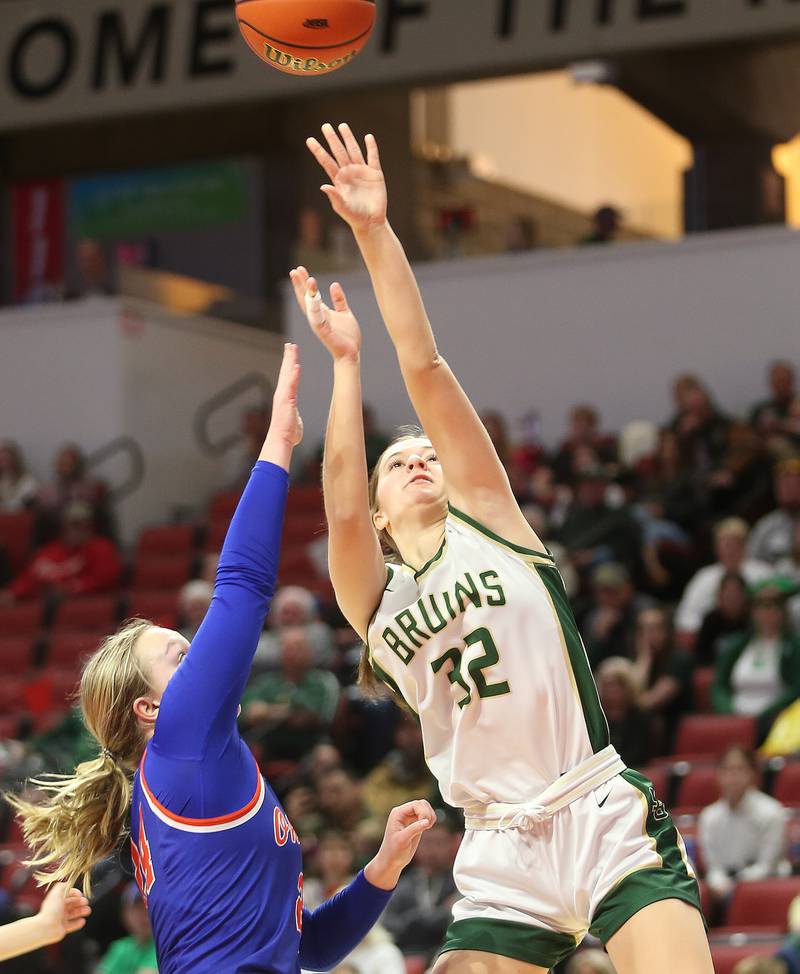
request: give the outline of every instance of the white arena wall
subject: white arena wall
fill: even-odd
[[[741,412],[764,393],[766,362],[777,357],[789,357],[800,367],[800,234],[781,228],[709,234],[674,243],[649,242],[444,262],[418,267],[418,277],[441,352],[452,365],[479,410],[498,409],[516,424],[532,407],[540,414],[543,438],[551,445],[563,435],[568,408],[580,400],[597,404],[607,429],[616,429],[633,418],[663,422],[671,413],[670,378],[680,371],[693,371],[706,379],[723,409]],[[384,428],[414,421],[365,273],[341,279],[363,328],[364,399],[373,404]],[[307,428],[314,437],[322,435],[329,399],[331,376],[327,354],[306,332],[305,324],[287,290],[289,334],[303,345],[304,367],[302,402]]]

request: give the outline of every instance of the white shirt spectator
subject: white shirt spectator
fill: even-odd
[[[725,567],[718,562],[700,569],[688,584],[676,612],[675,619],[675,628],[681,632],[698,632],[705,615],[714,608],[721,580],[726,573]],[[742,563],[739,571],[749,585],[773,576],[776,570],[767,563],[751,559],[745,559]]]
[[[770,639],[753,637],[749,642],[737,661],[731,674],[731,683],[734,713],[747,716],[756,716],[767,710],[783,689],[783,681],[780,670],[781,654],[781,643],[779,639]]]
[[[748,558],[773,563],[791,554],[794,528],[796,521],[786,510],[778,509],[766,515],[756,522],[749,536],[747,547]]]
[[[750,788],[735,808],[722,799],[703,809],[699,816],[698,841],[707,873],[706,878],[712,889],[727,889],[733,876],[740,881],[755,881],[779,875],[786,843],[786,811],[780,803],[754,788]]]

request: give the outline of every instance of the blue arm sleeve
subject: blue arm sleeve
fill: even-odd
[[[379,918],[394,891],[385,891],[374,886],[366,880],[362,870],[351,883],[313,912],[303,910],[303,928],[299,950],[300,964],[303,969],[314,971],[329,971],[342,961],[363,939]]]
[[[161,756],[200,759],[211,753],[220,754],[236,729],[237,709],[249,672],[275,585],[279,559],[281,533],[288,486],[288,473],[272,463],[258,462],[254,469],[233,517],[221,553],[211,605],[187,655],[171,679],[162,697],[152,746]]]

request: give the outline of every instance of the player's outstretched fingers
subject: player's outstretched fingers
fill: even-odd
[[[329,123],[324,123],[322,127],[322,133],[328,143],[330,150],[339,166],[344,167],[350,164],[350,159],[347,152],[334,127]]]
[[[339,170],[339,167],[336,162],[316,138],[310,137],[305,141],[307,146],[316,160],[324,170],[331,180],[334,180]]]
[[[349,310],[347,299],[342,285],[335,281],[330,287],[330,294],[334,310],[341,312],[345,312]]]
[[[365,165],[365,160],[358,142],[347,123],[340,123],[338,127],[340,135],[343,141],[349,155],[350,161],[355,164]]]
[[[305,314],[305,301],[306,283],[308,275],[303,276],[304,267],[290,270],[289,274],[296,300],[301,311]]]
[[[365,138],[365,143],[367,151],[367,163],[372,169],[380,170],[381,166],[379,152],[377,142],[373,134],[367,134]]]

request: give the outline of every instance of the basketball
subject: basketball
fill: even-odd
[[[306,77],[329,73],[349,64],[367,43],[375,22],[375,0],[236,0],[237,18],[242,35],[255,54],[269,65],[282,72]]]

